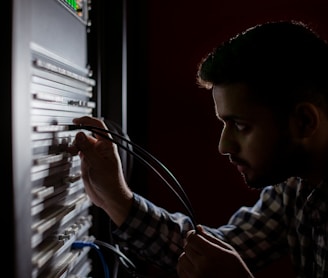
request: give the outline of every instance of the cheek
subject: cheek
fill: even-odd
[[[265,133],[257,134],[255,133],[249,137],[245,140],[240,143],[243,144],[244,155],[247,161],[255,168],[270,164],[276,164],[275,161],[281,159],[280,154],[281,156],[282,146],[279,142],[281,142],[279,138],[274,136],[272,132],[268,131]]]
[[[290,168],[293,160],[295,161],[293,149],[293,145],[290,140],[290,137],[277,133],[272,132],[268,132],[268,136],[262,136],[255,144],[255,141],[249,149],[250,162],[254,168],[263,173],[263,174],[280,176],[280,175],[284,176],[286,171]]]

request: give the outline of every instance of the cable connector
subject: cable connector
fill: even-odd
[[[94,248],[97,252],[99,256],[103,266],[105,278],[110,278],[109,270],[104,257],[99,246],[93,242],[85,241],[76,241],[72,243],[72,248],[77,249],[81,249],[85,247],[90,247]]]
[[[67,125],[68,130],[78,130],[83,129],[82,125]]]

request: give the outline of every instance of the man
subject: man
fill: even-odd
[[[248,29],[225,42],[204,58],[199,67],[198,84],[212,91],[217,117],[223,124],[219,147],[220,153],[228,156],[250,187],[261,189],[261,196],[253,207],[241,207],[231,218],[228,224],[220,227],[194,226],[191,218],[181,213],[170,213],[131,191],[124,179],[122,168],[116,145],[100,136],[90,137],[81,132],[77,134],[74,148],[80,151],[82,175],[86,191],[95,205],[103,209],[118,227],[113,233],[121,244],[164,269],[176,269],[179,277],[252,277],[254,273],[286,253],[290,254],[297,277],[328,277],[328,221],[327,217],[328,195],[327,172],[328,160],[328,45],[301,22],[269,22]],[[105,128],[104,123],[94,118],[82,117],[73,121],[77,125],[86,125]]]

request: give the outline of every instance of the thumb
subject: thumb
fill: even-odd
[[[197,231],[207,240],[212,243],[217,245],[226,249],[233,250],[235,249],[229,244],[220,239],[221,238],[216,237],[208,232],[200,225],[197,226]]]
[[[91,150],[91,143],[87,137],[84,132],[78,132],[75,137],[74,146],[75,144],[76,148],[83,152],[88,151],[90,148]]]
[[[113,156],[117,162],[119,158],[116,152],[115,145],[111,141],[107,140],[99,140],[90,136],[86,136],[84,132],[80,132],[76,135],[75,142],[76,146],[80,151],[83,155],[83,157],[87,159],[90,164],[102,168],[110,161],[113,161]]]
[[[96,149],[97,139],[94,138],[86,135],[84,132],[80,132],[76,134],[75,139],[74,145],[80,152],[80,156],[87,160],[90,165],[97,165],[103,162],[101,162],[101,158],[102,158]]]

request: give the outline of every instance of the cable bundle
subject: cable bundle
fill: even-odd
[[[195,215],[188,197],[181,185],[175,177],[164,164],[143,148],[133,142],[122,135],[114,131],[92,126],[82,125],[76,127],[76,129],[82,129],[87,130],[104,138],[116,144],[122,148],[130,154],[152,170],[177,197],[185,208],[189,215],[193,224],[195,230],[196,229],[197,223],[195,219]],[[103,134],[104,133],[108,133],[119,138],[133,147],[136,151],[133,150],[127,146],[116,140],[110,137]],[[179,192],[173,187],[170,183],[159,171],[156,166],[160,168],[166,174],[170,177]],[[154,162],[155,166],[152,164]]]
[[[108,140],[120,147],[154,172],[174,194],[180,201],[186,210],[191,220],[195,230],[196,230],[197,223],[195,219],[195,215],[188,197],[180,183],[164,164],[143,148],[131,141],[128,137],[121,133],[116,132],[116,128],[111,128],[107,129],[85,125],[74,125],[69,127],[72,129],[81,129],[87,130]],[[137,274],[136,266],[120,251],[118,247],[102,241],[96,240],[92,245],[93,246],[97,244],[107,248],[115,254],[119,260],[120,264],[123,265],[124,269],[129,272],[132,277],[147,277]],[[164,177],[161,171],[166,174],[173,183],[173,187],[168,179]],[[107,133],[120,139],[120,141],[114,139],[110,136],[106,135]],[[117,126],[110,123],[110,126]],[[105,273],[107,272],[104,266]],[[122,143],[123,140],[126,144]]]

